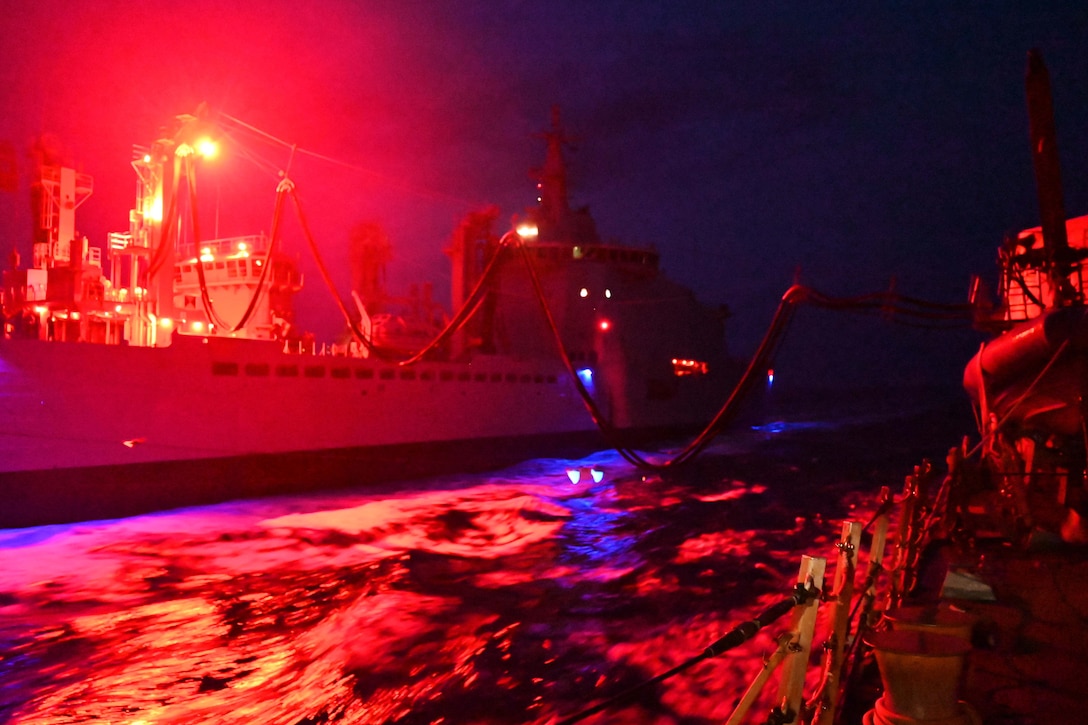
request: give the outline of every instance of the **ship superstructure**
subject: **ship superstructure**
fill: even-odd
[[[1037,525],[1059,531],[1069,541],[1088,542],[1088,528],[1081,519],[1088,510],[1085,440],[1085,396],[1088,389],[1084,360],[1088,349],[1088,310],[1085,283],[1088,273],[1088,216],[1067,218],[1064,206],[1048,74],[1039,53],[1029,52],[1027,87],[1031,143],[1042,224],[1009,237],[999,251],[1000,275],[998,305],[980,320],[982,329],[996,334],[966,366],[963,385],[976,403],[986,469],[1000,497],[994,513],[1012,536],[1024,535]],[[981,302],[976,284],[974,302]]]
[[[296,260],[282,251],[275,222],[271,234],[205,241],[181,210],[194,204],[202,122],[186,115],[156,143],[133,154],[138,188],[127,231],[108,236],[108,266],[87,242],[74,243],[74,205],[62,200],[90,195],[91,177],[42,164],[42,188],[63,201],[42,214],[38,233],[54,252],[24,270],[16,259],[4,276],[5,335],[0,344],[0,388],[8,404],[0,410],[0,495],[19,504],[0,516],[0,525],[72,519],[298,489],[387,480],[443,470],[492,467],[532,455],[579,450],[702,427],[721,405],[738,371],[724,349],[724,311],[703,306],[689,291],[661,274],[656,251],[603,241],[587,211],[568,205],[558,117],[549,133],[538,206],[526,214],[539,232],[523,239],[494,232],[495,210],[469,213],[450,242],[453,310],[444,312],[425,283],[396,298],[384,289],[384,265],[392,256],[381,230],[362,226],[352,231],[353,291],[342,307],[347,335],[329,344],[317,342],[294,317],[292,299],[304,286]],[[464,322],[447,337],[434,337],[450,320]],[[431,340],[425,356],[410,356]]]

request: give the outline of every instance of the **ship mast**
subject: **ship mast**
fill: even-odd
[[[174,305],[173,279],[176,260],[175,240],[171,234],[171,226],[176,236],[178,228],[177,198],[181,159],[176,153],[176,139],[167,137],[159,139],[153,144],[150,156],[156,170],[152,173],[153,184],[154,206],[157,212],[151,221],[149,238],[152,262],[150,266],[147,284],[150,306],[159,320],[172,320],[175,314]],[[156,346],[170,345],[170,335],[155,335]]]
[[[1057,146],[1049,75],[1040,53],[1034,49],[1029,51],[1025,83],[1029,115],[1031,150],[1035,174],[1044,248],[1054,307],[1064,307],[1076,302],[1078,295],[1068,281],[1073,267],[1072,252],[1068,243],[1059,159]]]
[[[537,179],[538,204],[528,215],[538,227],[538,242],[569,244],[576,247],[601,242],[596,227],[587,207],[571,208],[568,197],[567,171],[563,150],[564,145],[569,146],[573,139],[567,135],[561,125],[559,107],[553,106],[551,112],[551,126],[549,130],[534,135],[546,141],[546,155],[543,167],[534,170],[533,176]]]
[[[150,152],[134,163],[141,181],[137,197],[137,208],[133,214],[134,229],[132,237],[147,248],[150,256],[146,283],[147,299],[141,306],[151,315],[137,315],[141,323],[151,323],[140,337],[159,347],[170,345],[175,315],[175,271],[180,220],[179,185],[186,175],[186,168],[196,151],[196,136],[202,108],[194,115],[185,114],[177,116],[174,127],[167,130],[152,146]]]
[[[558,105],[551,108],[551,129],[536,135],[545,139],[547,145],[545,163],[537,172],[539,206],[536,221],[542,238],[556,236],[564,231],[570,216],[566,168],[562,150],[563,145],[571,141],[563,132]]]

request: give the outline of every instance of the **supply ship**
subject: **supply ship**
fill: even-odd
[[[127,231],[110,234],[104,251],[77,234],[75,211],[93,192],[94,181],[41,151],[30,194],[35,216],[32,260],[25,266],[14,249],[3,275],[3,335],[0,346],[0,526],[9,527],[104,517],[311,488],[360,484],[456,470],[479,470],[526,457],[651,440],[678,431],[697,430],[711,419],[737,376],[724,344],[724,308],[709,308],[662,272],[656,250],[605,241],[587,210],[570,207],[561,127],[554,111],[544,167],[538,172],[538,204],[526,211],[521,233],[496,231],[497,209],[468,213],[450,242],[452,315],[446,313],[423,284],[401,299],[387,294],[383,280],[392,245],[376,225],[360,225],[350,233],[351,303],[334,290],[347,332],[341,340],[319,343],[296,319],[292,300],[304,288],[297,257],[284,252],[278,228],[293,202],[325,280],[332,285],[287,177],[278,188],[272,233],[205,241],[199,235],[195,179],[203,134],[215,126],[204,114],[179,116],[150,147],[134,149],[137,196]]]

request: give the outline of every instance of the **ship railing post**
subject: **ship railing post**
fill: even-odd
[[[773,673],[778,669],[787,655],[795,654],[792,646],[793,632],[786,632],[778,636],[776,650],[766,658],[760,671],[753,680],[740,699],[725,725],[739,725],[743,722],[749,711]]]
[[[891,499],[890,489],[886,486],[881,489],[880,498],[882,511],[873,521],[873,533],[869,553],[863,607],[859,621],[861,625],[867,627],[872,624],[872,612],[877,592],[877,580],[884,568],[883,561],[885,556],[887,536],[890,525],[890,520],[886,511]]]
[[[892,584],[889,608],[900,606],[916,584],[920,559],[928,534],[928,521],[932,507],[928,492],[935,474],[931,463],[926,459],[920,466],[916,466],[912,475],[907,477],[904,491],[903,504],[899,526],[896,556],[895,575],[892,580]]]
[[[900,511],[900,518],[898,526],[894,567],[892,573],[888,607],[892,608],[900,604],[913,583],[908,570],[912,559],[912,546],[916,536],[916,521],[919,504],[919,496],[917,476],[911,475],[906,477]]]
[[[801,711],[806,672],[810,658],[820,596],[815,596],[809,601],[794,608],[790,631],[792,636],[791,648],[797,655],[790,658],[783,669],[779,686],[778,699],[780,703],[774,718],[783,723],[795,722]],[[806,589],[822,590],[826,563],[826,558],[804,555],[802,559],[797,583]]]
[[[880,490],[880,508],[872,521],[873,531],[870,545],[865,579],[863,584],[856,629],[843,665],[847,669],[840,679],[844,684],[839,693],[850,692],[852,683],[862,672],[862,650],[866,634],[879,621],[880,613],[873,614],[878,590],[878,580],[884,571],[883,561],[885,556],[887,536],[890,520],[887,512],[893,502],[889,487],[885,486]],[[843,706],[840,700],[837,707]]]
[[[834,584],[834,599],[832,613],[832,628],[826,653],[822,691],[818,694],[816,722],[820,725],[833,725],[841,690],[840,680],[845,650],[850,631],[850,614],[853,603],[858,556],[863,524],[844,520],[840,540],[837,545],[839,552],[837,557]]]

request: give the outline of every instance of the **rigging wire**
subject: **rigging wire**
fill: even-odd
[[[264,141],[285,148],[289,148],[301,155],[349,170],[383,184],[385,188],[392,189],[422,198],[460,205],[473,204],[471,200],[431,190],[411,186],[396,179],[356,164],[292,144],[220,110],[218,116],[257,136]]]
[[[288,178],[284,178],[282,184],[290,195],[301,227],[322,278],[330,291],[338,308],[347,322],[355,338],[366,345],[370,344],[366,336],[351,316],[338,292],[314,239],[295,186]]]
[[[826,309],[866,314],[879,314],[890,321],[922,328],[943,329],[974,317],[974,306],[937,303],[886,291],[845,298],[834,298],[799,284],[792,285],[782,297],[769,327],[745,371],[724,403],[704,429],[680,451],[662,463],[652,462],[636,451],[620,444],[617,428],[604,414],[575,371],[548,303],[534,265],[523,242],[519,239],[514,243],[527,269],[537,298],[562,360],[590,416],[609,444],[633,465],[660,471],[687,463],[700,453],[735,416],[743,399],[770,364],[791,322],[797,305],[803,303]],[[333,282],[309,227],[295,186],[284,171],[280,173],[283,178],[276,191],[289,193],[312,255],[323,279],[355,339],[376,355],[391,359],[391,353],[375,345],[353,319]],[[404,366],[415,363],[437,348],[466,323],[480,309],[488,281],[498,268],[500,258],[504,256],[504,244],[494,255],[463,306],[429,344],[397,363]],[[221,111],[220,117],[268,142],[291,149],[292,157],[301,154],[384,180],[396,188],[418,194],[422,192],[395,183],[367,169],[289,143]],[[270,166],[267,161],[251,154],[250,160],[259,166]],[[201,270],[202,299],[211,312]],[[448,195],[423,194],[463,202]],[[191,195],[195,196],[195,186],[191,180]],[[911,318],[912,322],[905,322],[901,317]]]
[[[194,240],[198,257],[196,267],[200,289],[202,305],[209,320],[218,327],[227,328],[230,326],[221,321],[212,304],[207,286],[203,268],[204,264],[200,257],[200,250],[201,238],[197,208],[196,181],[191,154],[184,157],[189,191]]]
[[[203,242],[200,231],[195,171],[191,154],[184,157],[188,182],[194,241],[197,253],[196,269],[203,308],[210,322],[232,334],[244,328],[256,309],[259,300],[269,286],[273,257],[279,232],[284,190],[278,186],[272,221],[271,237],[266,250],[258,282],[239,321],[233,325],[225,323],[215,310],[208,288],[200,251]]]
[[[833,298],[801,284],[792,285],[783,295],[770,325],[745,371],[724,403],[704,429],[681,450],[663,462],[653,462],[634,449],[623,445],[619,431],[603,412],[574,369],[527,246],[519,237],[513,245],[519,252],[529,274],[533,289],[561,359],[585,407],[607,443],[627,461],[640,468],[662,471],[684,465],[701,453],[734,418],[747,394],[770,366],[792,320],[797,306],[804,303],[831,310],[891,313],[924,319],[964,320],[975,311],[971,305],[949,305],[929,302],[889,292],[874,293],[851,298]],[[400,366],[414,364],[437,348],[476,313],[481,305],[488,282],[496,272],[507,245],[502,245],[489,262],[463,306],[430,343],[420,350],[397,362]],[[337,291],[311,232],[294,183],[283,179],[295,205],[296,213],[319,271],[335,302],[356,340],[378,355],[390,361],[391,353],[377,346],[359,329]],[[946,310],[941,315],[917,308]]]
[[[782,297],[771,323],[751,361],[725,402],[705,428],[682,449],[663,462],[652,462],[633,449],[618,444],[616,428],[603,414],[582,382],[574,372],[573,365],[566,353],[558,328],[551,315],[531,259],[522,245],[523,258],[529,269],[535,292],[541,304],[561,356],[588,411],[607,441],[627,461],[641,468],[662,471],[684,465],[696,457],[735,417],[743,400],[773,361],[778,346],[784,338],[797,306],[803,303],[831,310],[891,313],[930,320],[961,321],[965,324],[974,314],[974,306],[933,303],[891,292],[879,292],[848,298],[834,298],[800,284],[792,285]],[[932,309],[945,310],[941,314],[928,311]]]
[[[501,245],[492,256],[460,310],[453,316],[431,342],[409,358],[400,362],[402,366],[410,365],[421,360],[428,354],[437,348],[447,340],[473,317],[484,301],[490,280],[498,271],[500,259],[507,255],[507,245]]]
[[[176,232],[177,222],[177,200],[179,185],[178,173],[173,173],[171,180],[171,200],[161,228],[160,243],[149,262],[147,275],[148,279],[153,279],[160,270],[166,259],[168,250],[173,248],[174,241],[172,237]]]

